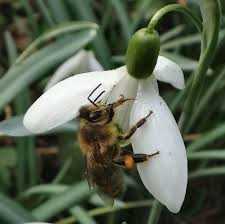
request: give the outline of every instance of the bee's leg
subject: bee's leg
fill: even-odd
[[[141,163],[147,161],[149,158],[159,154],[159,151],[156,152],[151,154],[139,154],[129,153],[121,155],[113,160],[114,163],[127,169],[132,169],[136,163]]]
[[[132,98],[125,98],[124,95],[120,95],[120,98],[116,101],[108,105],[110,106],[114,109],[119,106],[123,104],[128,101],[132,100],[136,100]]]
[[[131,128],[127,133],[123,134],[118,136],[119,140],[127,140],[135,133],[137,129],[141,127],[147,120],[148,117],[150,117],[150,115],[154,112],[150,111],[145,117],[141,119],[132,127]]]

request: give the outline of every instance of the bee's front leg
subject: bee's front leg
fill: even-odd
[[[127,140],[135,133],[137,129],[141,127],[147,120],[148,116],[149,118],[150,116],[153,112],[154,111],[150,111],[145,117],[141,119],[132,127],[131,128],[127,133],[120,135],[118,137],[119,140]]]
[[[114,109],[119,106],[123,104],[128,101],[135,100],[134,98],[125,98],[124,95],[120,95],[120,98],[116,101],[108,105],[114,108],[112,109]]]
[[[149,158],[159,154],[159,151],[156,152],[151,154],[135,154],[132,152],[124,153],[120,155],[112,161],[115,163],[115,164],[123,167],[127,169],[132,169],[136,163],[141,163],[147,161]]]

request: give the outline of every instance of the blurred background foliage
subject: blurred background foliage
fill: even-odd
[[[83,48],[92,50],[105,69],[114,68],[124,64],[124,56],[129,38],[137,29],[147,25],[150,18],[158,9],[167,4],[174,3],[187,4],[196,14],[200,16],[197,0],[182,0],[178,1],[156,0],[6,0],[0,0],[0,117],[2,121],[13,118],[21,122],[21,117],[30,105],[42,93],[47,82],[59,65],[79,50]],[[98,197],[95,191],[90,191],[84,178],[84,163],[76,138],[77,125],[70,127],[65,127],[57,132],[39,136],[33,136],[18,138],[8,137],[0,133],[0,223],[15,224],[31,221],[46,221],[60,224],[79,223],[91,224],[98,223],[127,223],[131,224],[140,223],[153,223],[149,217],[153,200],[142,184],[135,170],[131,172],[126,172],[126,191],[122,198],[116,202],[114,207],[104,205]],[[200,102],[191,119],[189,131],[184,137],[188,152],[189,162],[189,183],[185,201],[182,211],[177,215],[172,215],[166,209],[162,210],[158,223],[224,223],[225,192],[224,188],[225,182],[225,106],[224,102],[225,86],[225,0],[221,0],[222,14],[221,25],[216,55],[210,68],[207,72]],[[185,72],[185,78],[188,86],[190,76],[197,66],[200,53],[200,35],[189,21],[179,14],[171,13],[164,18],[158,28],[161,40],[161,54],[170,58],[179,64]],[[177,119],[182,111],[185,94],[174,90],[165,84],[160,84],[161,92]],[[17,57],[31,44],[32,48],[21,57]],[[44,35],[51,30],[53,35]]]

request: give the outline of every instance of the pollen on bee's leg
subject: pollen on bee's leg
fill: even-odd
[[[132,153],[134,152],[124,151],[126,152],[121,153],[121,155],[112,161],[116,164],[120,166],[122,166],[127,169],[131,169],[138,163],[142,163],[147,161],[151,158],[149,157],[153,157],[159,154],[159,151],[154,152],[156,153],[148,154],[141,154],[143,153],[137,154]]]
[[[132,169],[133,168],[135,163],[134,159],[132,155],[125,155],[124,158],[124,164],[127,170],[128,169]]]

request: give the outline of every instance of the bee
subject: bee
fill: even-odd
[[[125,133],[122,133],[119,129],[117,124],[113,120],[116,108],[133,99],[126,99],[121,95],[117,101],[109,104],[100,102],[96,103],[96,102],[104,92],[104,91],[99,94],[97,98],[93,101],[91,99],[92,94],[102,85],[100,84],[88,95],[89,104],[81,107],[78,116],[80,124],[78,138],[81,150],[85,158],[86,164],[86,175],[88,182],[91,187],[97,187],[105,194],[115,199],[123,190],[123,178],[121,168],[132,169],[135,163],[139,163],[147,161],[151,157],[160,153],[158,152],[149,155],[145,154],[135,154],[131,151],[121,149],[120,142],[127,140],[144,124],[153,112],[151,110],[146,116],[141,119]]]

